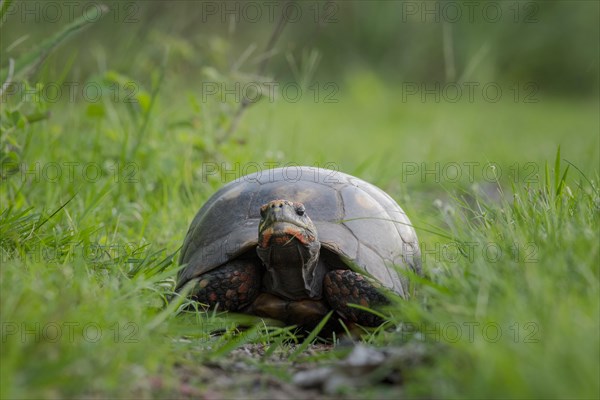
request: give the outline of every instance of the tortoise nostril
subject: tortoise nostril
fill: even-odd
[[[279,204],[279,208],[282,208],[283,206],[283,204]]]

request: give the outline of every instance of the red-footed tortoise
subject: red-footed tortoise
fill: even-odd
[[[421,273],[420,254],[416,233],[406,215],[397,203],[381,189],[358,178],[336,171],[312,167],[288,167],[262,171],[239,178],[217,191],[198,212],[191,224],[181,251],[180,264],[187,264],[178,274],[177,291],[193,279],[191,298],[212,308],[252,314],[278,319],[290,324],[313,325],[333,309],[346,321],[375,327],[382,321],[373,314],[347,305],[354,304],[370,307],[388,303],[380,288],[385,287],[406,299],[409,295],[408,279],[399,271],[406,270]]]

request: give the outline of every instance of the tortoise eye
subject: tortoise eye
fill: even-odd
[[[297,215],[302,216],[305,214],[305,210],[304,206],[300,206],[296,208],[296,211]]]

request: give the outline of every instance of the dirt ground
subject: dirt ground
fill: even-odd
[[[298,361],[292,362],[288,359],[289,355],[276,352],[265,359],[266,346],[248,344],[235,349],[226,358],[204,363],[194,363],[193,358],[188,363],[177,366],[178,381],[167,381],[159,376],[154,376],[142,391],[154,398],[182,398],[212,400],[245,399],[314,399],[318,400],[333,399],[395,399],[402,398],[403,391],[402,387],[403,379],[402,369],[422,363],[426,359],[423,346],[404,346],[399,348],[382,350],[362,345],[350,346],[348,355],[341,360],[329,360],[309,361],[316,356],[323,356],[323,353],[332,351],[332,345],[322,344],[312,345],[303,352]]]

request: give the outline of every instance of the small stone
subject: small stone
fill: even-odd
[[[325,381],[329,379],[332,373],[332,368],[328,367],[324,367],[315,369],[297,372],[293,377],[293,384],[305,388],[318,388],[322,386]]]
[[[368,367],[372,368],[378,366],[383,363],[386,357],[383,353],[377,350],[361,345],[357,345],[347,357],[344,362],[347,366],[357,368]]]
[[[345,388],[351,389],[360,385],[357,383],[355,378],[347,376],[343,374],[336,374],[331,375],[328,380],[324,382],[323,388],[323,392],[327,394],[335,394],[341,391],[340,389]]]

